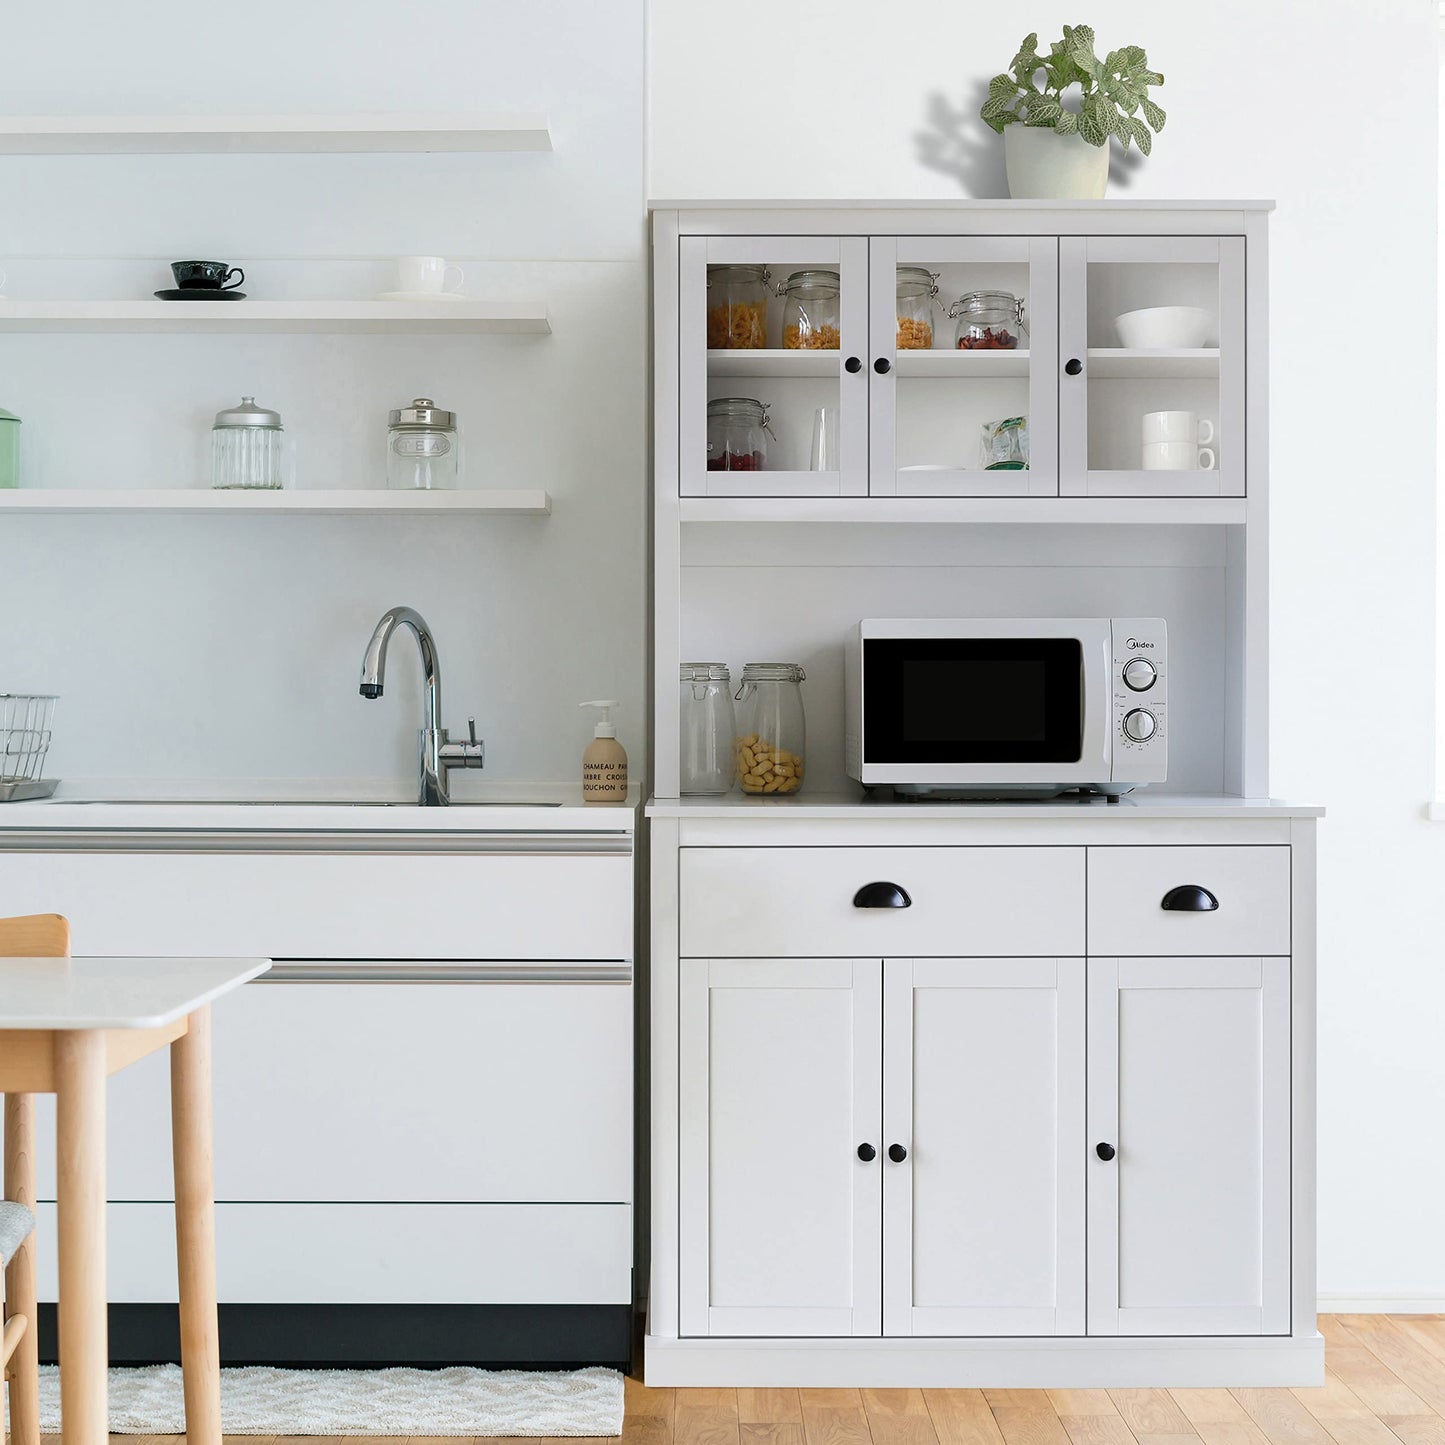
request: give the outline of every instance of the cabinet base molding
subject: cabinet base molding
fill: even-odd
[[[479,1367],[563,1369],[599,1365],[628,1369],[631,1356],[631,1305],[235,1304],[220,1305],[221,1361],[225,1366],[365,1367],[474,1365]],[[110,1356],[114,1365],[129,1366],[180,1362],[177,1307],[159,1303],[122,1303],[109,1306]],[[56,1306],[39,1305],[39,1357],[43,1364],[56,1362]]]
[[[1292,1337],[997,1339],[681,1339],[647,1335],[644,1341],[644,1380],[648,1386],[756,1387],[1063,1388],[1275,1387],[1316,1386],[1324,1384],[1324,1340],[1318,1332]]]

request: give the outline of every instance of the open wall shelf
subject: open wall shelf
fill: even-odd
[[[372,489],[244,490],[172,489],[34,489],[0,490],[0,511],[35,514],[140,512],[178,514],[217,513],[291,513],[330,514],[353,513],[425,515],[477,513],[544,516],[551,512],[551,496],[543,489],[466,489],[401,492]]]
[[[406,113],[398,114],[199,116],[156,115],[0,117],[0,155],[135,155],[186,154],[500,152],[549,152],[553,146],[546,116],[535,113]]]
[[[421,334],[482,333],[514,335],[543,335],[552,331],[545,304],[537,301],[444,301],[421,303],[396,303],[381,301],[164,301],[158,300],[16,301],[0,298],[0,331],[24,333],[76,332],[189,333],[273,332],[278,333],[402,333]]]

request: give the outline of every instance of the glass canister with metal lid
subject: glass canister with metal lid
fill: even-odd
[[[839,349],[841,335],[840,272],[828,269],[807,269],[792,272],[778,290],[783,299],[782,341],[784,349]]]
[[[896,303],[897,325],[896,346],[897,350],[930,349],[933,345],[938,275],[926,267],[914,266],[898,266],[896,270]]]
[[[706,328],[708,349],[764,349],[767,345],[767,296],[771,273],[766,266],[745,264],[709,265],[707,272]]]
[[[719,796],[727,793],[733,784],[734,712],[730,670],[725,663],[681,663],[680,668],[680,795],[685,796]]]
[[[963,294],[948,310],[949,317],[956,320],[955,344],[957,349],[1016,349],[1028,329],[1023,300],[1006,291],[978,290]]]
[[[740,687],[734,698],[737,704],[736,775],[741,790],[750,797],[796,793],[803,786],[806,733],[804,708],[800,685],[807,675],[797,663],[755,662],[745,664]]]
[[[767,443],[772,434],[768,425],[768,408],[764,403],[752,398],[727,397],[710,399],[707,408],[706,443],[707,447],[706,468],[710,471],[762,471],[766,466]]]
[[[418,397],[408,406],[390,411],[387,444],[387,487],[394,490],[451,489],[458,484],[458,443],[455,412],[438,408],[430,398]]]
[[[211,434],[211,484],[213,489],[281,489],[286,485],[289,456],[281,416],[276,411],[258,406],[253,396],[244,396],[239,405],[217,412]]]

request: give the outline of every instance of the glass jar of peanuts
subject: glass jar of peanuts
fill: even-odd
[[[933,345],[933,323],[938,276],[925,267],[898,266],[896,272],[897,349],[931,349]]]
[[[758,796],[796,793],[803,784],[806,737],[804,708],[800,685],[805,679],[804,669],[796,663],[746,663],[737,697],[736,776],[745,795]]]
[[[784,349],[840,349],[840,273],[834,270],[810,269],[793,272],[778,290],[784,301],[782,319],[782,339]]]
[[[767,300],[770,271],[763,265],[731,264],[708,266],[707,273],[706,328],[708,349],[764,349],[767,345]]]
[[[955,345],[957,349],[1016,349],[1027,330],[1023,300],[1003,291],[982,290],[966,293],[949,308],[948,315],[957,321]]]

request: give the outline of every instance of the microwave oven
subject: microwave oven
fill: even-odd
[[[888,785],[901,794],[1011,797],[1048,796],[1075,789],[1115,795],[1167,778],[1167,624],[1160,618],[1012,618],[1008,619],[864,619],[854,628],[845,657],[847,773],[866,787]]]

